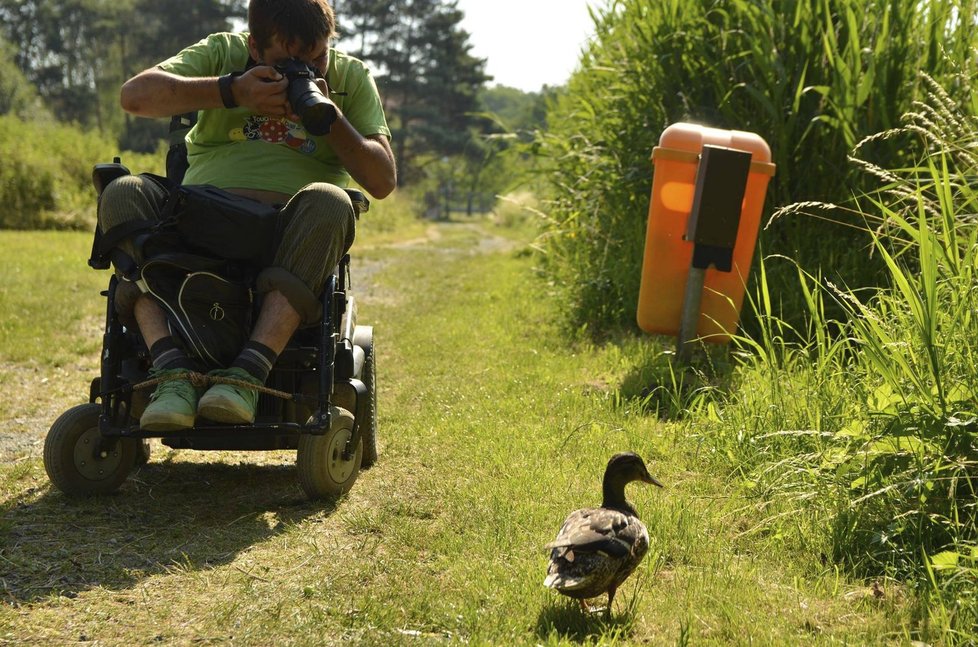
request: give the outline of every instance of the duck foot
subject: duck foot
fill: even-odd
[[[584,599],[580,600],[580,605],[583,612],[587,614],[592,614],[594,615],[604,613],[606,616],[610,611],[610,607],[602,606],[589,606]]]

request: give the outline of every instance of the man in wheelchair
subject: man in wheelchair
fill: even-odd
[[[166,117],[195,112],[198,120],[186,138],[187,162],[183,185],[210,185],[235,196],[278,207],[271,232],[237,232],[235,237],[265,247],[254,287],[263,298],[249,338],[227,367],[210,368],[208,375],[222,379],[202,393],[188,378],[205,368],[173,337],[165,312],[155,299],[126,278],[147,259],[134,237],[118,239],[111,259],[122,279],[115,299],[120,303],[128,293],[134,319],[152,358],[151,376],[161,379],[140,418],[140,428],[154,433],[192,428],[198,417],[221,423],[248,424],[255,420],[259,389],[297,328],[316,323],[324,312],[318,295],[355,239],[355,209],[343,188],[351,178],[377,199],[387,196],[396,186],[396,169],[389,141],[390,134],[375,83],[362,62],[331,49],[330,42],[335,33],[335,17],[327,0],[250,0],[247,34],[217,33],[127,80],[120,93],[124,110],[142,117]],[[140,231],[140,225],[155,223],[171,210],[172,188],[149,176],[125,175],[110,182],[100,195],[98,215],[101,232]],[[194,213],[183,213],[182,218],[203,217]]]

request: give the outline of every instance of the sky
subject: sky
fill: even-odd
[[[486,72],[494,77],[490,84],[501,84],[529,92],[539,91],[543,85],[561,85],[567,80],[577,64],[582,49],[593,32],[593,25],[588,12],[588,5],[599,5],[593,0],[458,0],[458,8],[466,14],[461,26],[469,32],[473,56],[487,59]]]

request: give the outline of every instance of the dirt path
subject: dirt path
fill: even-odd
[[[5,362],[0,363],[0,384],[2,384],[4,401],[2,409],[3,416],[0,420],[0,461],[8,461],[26,457],[41,456],[44,437],[53,421],[70,406],[87,401],[90,380],[97,375],[98,355],[81,359],[71,366],[49,368],[36,365],[27,366]]]
[[[68,366],[56,367],[0,362],[0,385],[4,401],[0,407],[0,461],[9,462],[42,455],[45,436],[52,423],[68,408],[87,401],[90,383],[98,374],[98,354],[91,354]],[[514,241],[491,233],[478,223],[443,223],[429,225],[423,237],[375,246],[365,245],[360,248],[369,258],[353,258],[352,276],[354,295],[363,303],[391,303],[398,297],[372,279],[385,265],[386,261],[371,252],[380,249],[402,249],[435,244],[439,253],[492,253],[510,250],[516,245]],[[476,246],[443,245],[446,228],[478,235],[478,242]],[[84,327],[94,335],[100,334],[101,318],[87,323]],[[453,235],[446,238],[458,239]]]

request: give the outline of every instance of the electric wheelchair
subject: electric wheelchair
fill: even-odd
[[[255,423],[244,425],[212,423],[199,418],[193,428],[169,432],[152,432],[139,428],[139,419],[153,389],[149,375],[150,355],[134,325],[128,327],[116,306],[121,279],[113,274],[105,291],[106,311],[99,376],[91,381],[87,402],[67,410],[52,425],[44,441],[43,462],[50,481],[67,496],[77,497],[109,493],[117,490],[135,468],[149,461],[151,437],[171,448],[199,450],[296,450],[299,484],[311,499],[333,498],[350,490],[361,469],[373,465],[377,458],[376,364],[372,326],[358,325],[356,303],[350,291],[350,257],[345,256],[329,278],[321,297],[322,315],[319,324],[298,330],[280,355],[260,395]],[[171,144],[167,160],[167,177],[178,185],[186,168],[186,151],[182,137],[195,121],[196,114],[175,116],[171,122]],[[96,164],[92,180],[99,195],[110,182],[130,171],[116,158],[112,164]],[[357,215],[369,209],[369,203],[360,191],[347,190]],[[88,264],[106,270],[108,261],[94,253]]]

